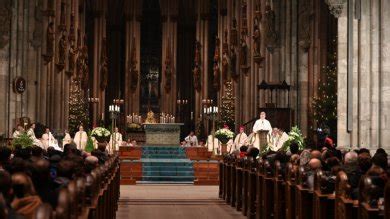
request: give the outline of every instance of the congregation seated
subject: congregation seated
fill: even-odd
[[[42,203],[46,203],[51,206],[51,209],[55,209],[59,203],[59,198],[63,190],[68,188],[72,183],[70,182],[81,179],[85,179],[108,160],[110,157],[104,148],[99,148],[91,152],[91,154],[78,150],[76,146],[72,144],[66,144],[62,152],[48,146],[47,150],[37,146],[23,148],[17,145],[12,149],[4,146],[0,146],[0,205],[4,205],[4,211],[0,212],[0,217],[2,213],[7,216],[1,218],[35,218],[35,213]],[[80,199],[84,197],[77,197]]]
[[[308,213],[315,218],[321,214],[320,207],[314,205],[321,203],[324,204],[323,208],[336,207],[341,206],[339,202],[336,206],[334,195],[346,195],[342,201],[351,200],[351,203],[361,203],[352,205],[363,208],[370,208],[367,210],[370,214],[381,211],[372,209],[383,209],[386,183],[389,175],[388,156],[385,150],[379,148],[372,157],[370,151],[364,148],[347,152],[343,152],[329,145],[320,150],[306,149],[299,152],[298,145],[293,142],[287,152],[283,151],[274,152],[270,151],[258,157],[258,149],[242,146],[239,153],[233,153],[226,156],[225,163],[235,166],[237,171],[244,169],[249,172],[258,171],[258,181],[262,186],[265,181],[260,180],[270,180],[269,176],[276,178],[271,178],[274,182],[273,186],[287,186],[287,184],[278,184],[278,180],[292,180],[293,175],[299,178],[288,185],[292,186],[299,185],[291,194],[298,194],[306,189],[309,193],[299,195],[281,194],[275,193],[274,201],[279,200],[279,197],[289,196],[293,202],[301,202],[304,204],[292,203],[296,208],[308,205],[307,200],[314,206],[312,213]],[[264,197],[263,202],[269,198],[265,192],[261,191],[256,194],[259,202]],[[234,194],[234,191],[229,191],[227,187],[221,186],[223,192],[225,190],[229,192],[221,196],[229,201],[229,194]],[[253,188],[249,188],[251,185],[243,176],[242,187],[247,187],[253,192]],[[253,163],[252,158],[256,159],[255,163],[259,164],[256,169],[251,168],[251,164],[246,164],[248,161]],[[224,175],[222,172],[222,181],[229,180],[230,175]],[[337,209],[332,209],[332,213],[328,216],[332,219]],[[345,209],[340,212],[353,211],[357,214],[357,210],[349,209]],[[258,211],[267,211],[259,213],[263,215],[268,215],[268,210],[257,210]],[[337,188],[345,190],[343,193],[336,192]],[[310,198],[322,195],[322,198],[316,199]],[[251,200],[251,193],[248,194],[247,200]],[[281,189],[282,194],[290,190]],[[284,205],[284,199],[282,202],[274,205]],[[244,196],[241,204],[246,204]],[[296,210],[297,214],[302,214],[302,211]],[[258,187],[258,189],[267,189],[267,187]],[[228,185],[224,181],[221,185]],[[246,213],[253,211],[253,208]],[[291,173],[295,169],[296,173]],[[269,186],[272,184],[267,184],[264,186]],[[323,201],[328,199],[328,203]],[[347,181],[342,182],[343,178]]]

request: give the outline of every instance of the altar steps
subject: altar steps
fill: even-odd
[[[167,183],[171,182],[176,183],[192,183],[195,179],[194,175],[193,162],[189,159],[187,159],[186,154],[184,148],[177,146],[144,146],[142,149],[142,156],[140,160],[142,164],[142,170],[143,174],[140,183]]]

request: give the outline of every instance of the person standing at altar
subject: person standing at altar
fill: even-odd
[[[189,135],[185,138],[185,140],[187,144],[186,146],[190,147],[191,146],[198,146],[198,142],[197,138],[194,133],[194,131],[191,131]]]
[[[36,138],[35,131],[35,127],[36,127],[35,123],[32,123],[29,129],[28,129],[27,133],[33,141],[33,144],[39,147],[43,148],[42,142],[38,139]]]
[[[255,123],[253,127],[253,133],[256,133],[261,130],[267,130],[270,134],[272,131],[272,127],[270,123],[266,118],[266,114],[265,112],[261,112],[260,115],[260,119],[258,119]]]
[[[115,127],[114,131],[110,137],[109,146],[109,150],[108,150],[110,154],[113,154],[114,151],[111,151],[112,147],[113,144],[115,149],[117,151],[119,151],[119,146],[123,145],[122,144],[122,135],[119,131],[118,127]]]
[[[77,149],[82,150],[84,150],[88,140],[88,136],[84,129],[82,125],[79,126],[79,131],[75,133],[74,141],[77,146]]]
[[[239,150],[240,147],[246,145],[247,143],[248,137],[245,132],[245,128],[244,126],[240,126],[239,130],[239,134],[237,134],[234,140],[233,146],[231,147],[229,152],[231,153],[237,150]]]

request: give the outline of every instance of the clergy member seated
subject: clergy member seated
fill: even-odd
[[[64,134],[65,134],[63,140],[63,145],[70,144],[71,144],[73,140],[72,139],[68,131],[66,130],[65,129]]]
[[[212,136],[214,135],[209,135],[207,139],[206,145],[205,145],[208,149],[209,152],[213,152],[214,154],[218,154],[220,145],[220,141],[216,138]]]
[[[19,136],[20,135],[25,132],[25,130],[23,126],[19,124],[18,124],[16,129],[13,133],[13,138],[18,138]]]
[[[30,127],[27,132],[27,133],[33,141],[33,144],[42,148],[43,148],[43,146],[40,140],[36,138],[35,131],[35,123],[32,123]]]
[[[87,134],[84,130],[83,126],[81,124],[79,127],[79,131],[75,133],[74,141],[76,145],[78,150],[84,150],[88,140],[88,138]]]
[[[187,147],[198,146],[198,142],[197,138],[194,133],[194,131],[191,131],[190,133],[185,139],[187,145],[186,145]]]
[[[49,147],[53,147],[56,150],[62,151],[62,149],[58,146],[58,142],[57,141],[54,137],[50,131],[51,130],[47,127],[46,126],[45,132],[42,136],[41,143],[42,141],[43,149],[47,150]]]
[[[122,135],[119,131],[118,127],[115,127],[114,131],[110,137],[109,146],[114,145],[116,151],[120,150],[119,149],[119,147],[122,143]],[[109,154],[113,154],[113,151],[111,151],[111,147],[109,147]]]
[[[239,134],[237,134],[234,140],[233,146],[232,147],[229,152],[231,153],[237,150],[238,151],[240,147],[247,144],[248,137],[245,132],[245,127],[240,125]]]
[[[283,144],[287,141],[289,137],[286,133],[281,130],[277,128],[274,128],[270,137],[269,142],[269,146],[270,150],[275,151],[277,151],[282,148]]]

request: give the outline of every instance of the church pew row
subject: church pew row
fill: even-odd
[[[308,175],[304,168],[288,163],[284,169],[277,160],[272,167],[268,161],[260,161],[249,159],[236,159],[229,157],[225,157],[219,164],[220,176],[219,193],[219,197],[225,200],[227,204],[239,211],[248,218],[265,219],[271,218],[280,219],[298,219],[313,218],[317,219],[328,218],[344,219],[351,218],[390,218],[390,201],[385,201],[390,199],[390,181],[387,182],[385,189],[384,206],[384,210],[377,207],[373,207],[371,203],[378,198],[375,194],[378,189],[371,181],[369,177],[363,176],[359,185],[361,193],[358,200],[351,200],[351,188],[348,182],[348,178],[345,172],[340,171],[335,179],[326,175],[321,169],[314,174],[314,186],[311,190],[306,182]]]
[[[53,210],[49,204],[42,204],[37,210],[35,214],[35,218],[40,219],[106,219],[115,218],[115,215],[118,208],[120,179],[120,169],[118,156],[113,156],[103,165],[92,171],[91,174],[84,178],[79,178],[70,182],[67,187],[62,188],[59,193],[57,207]]]

